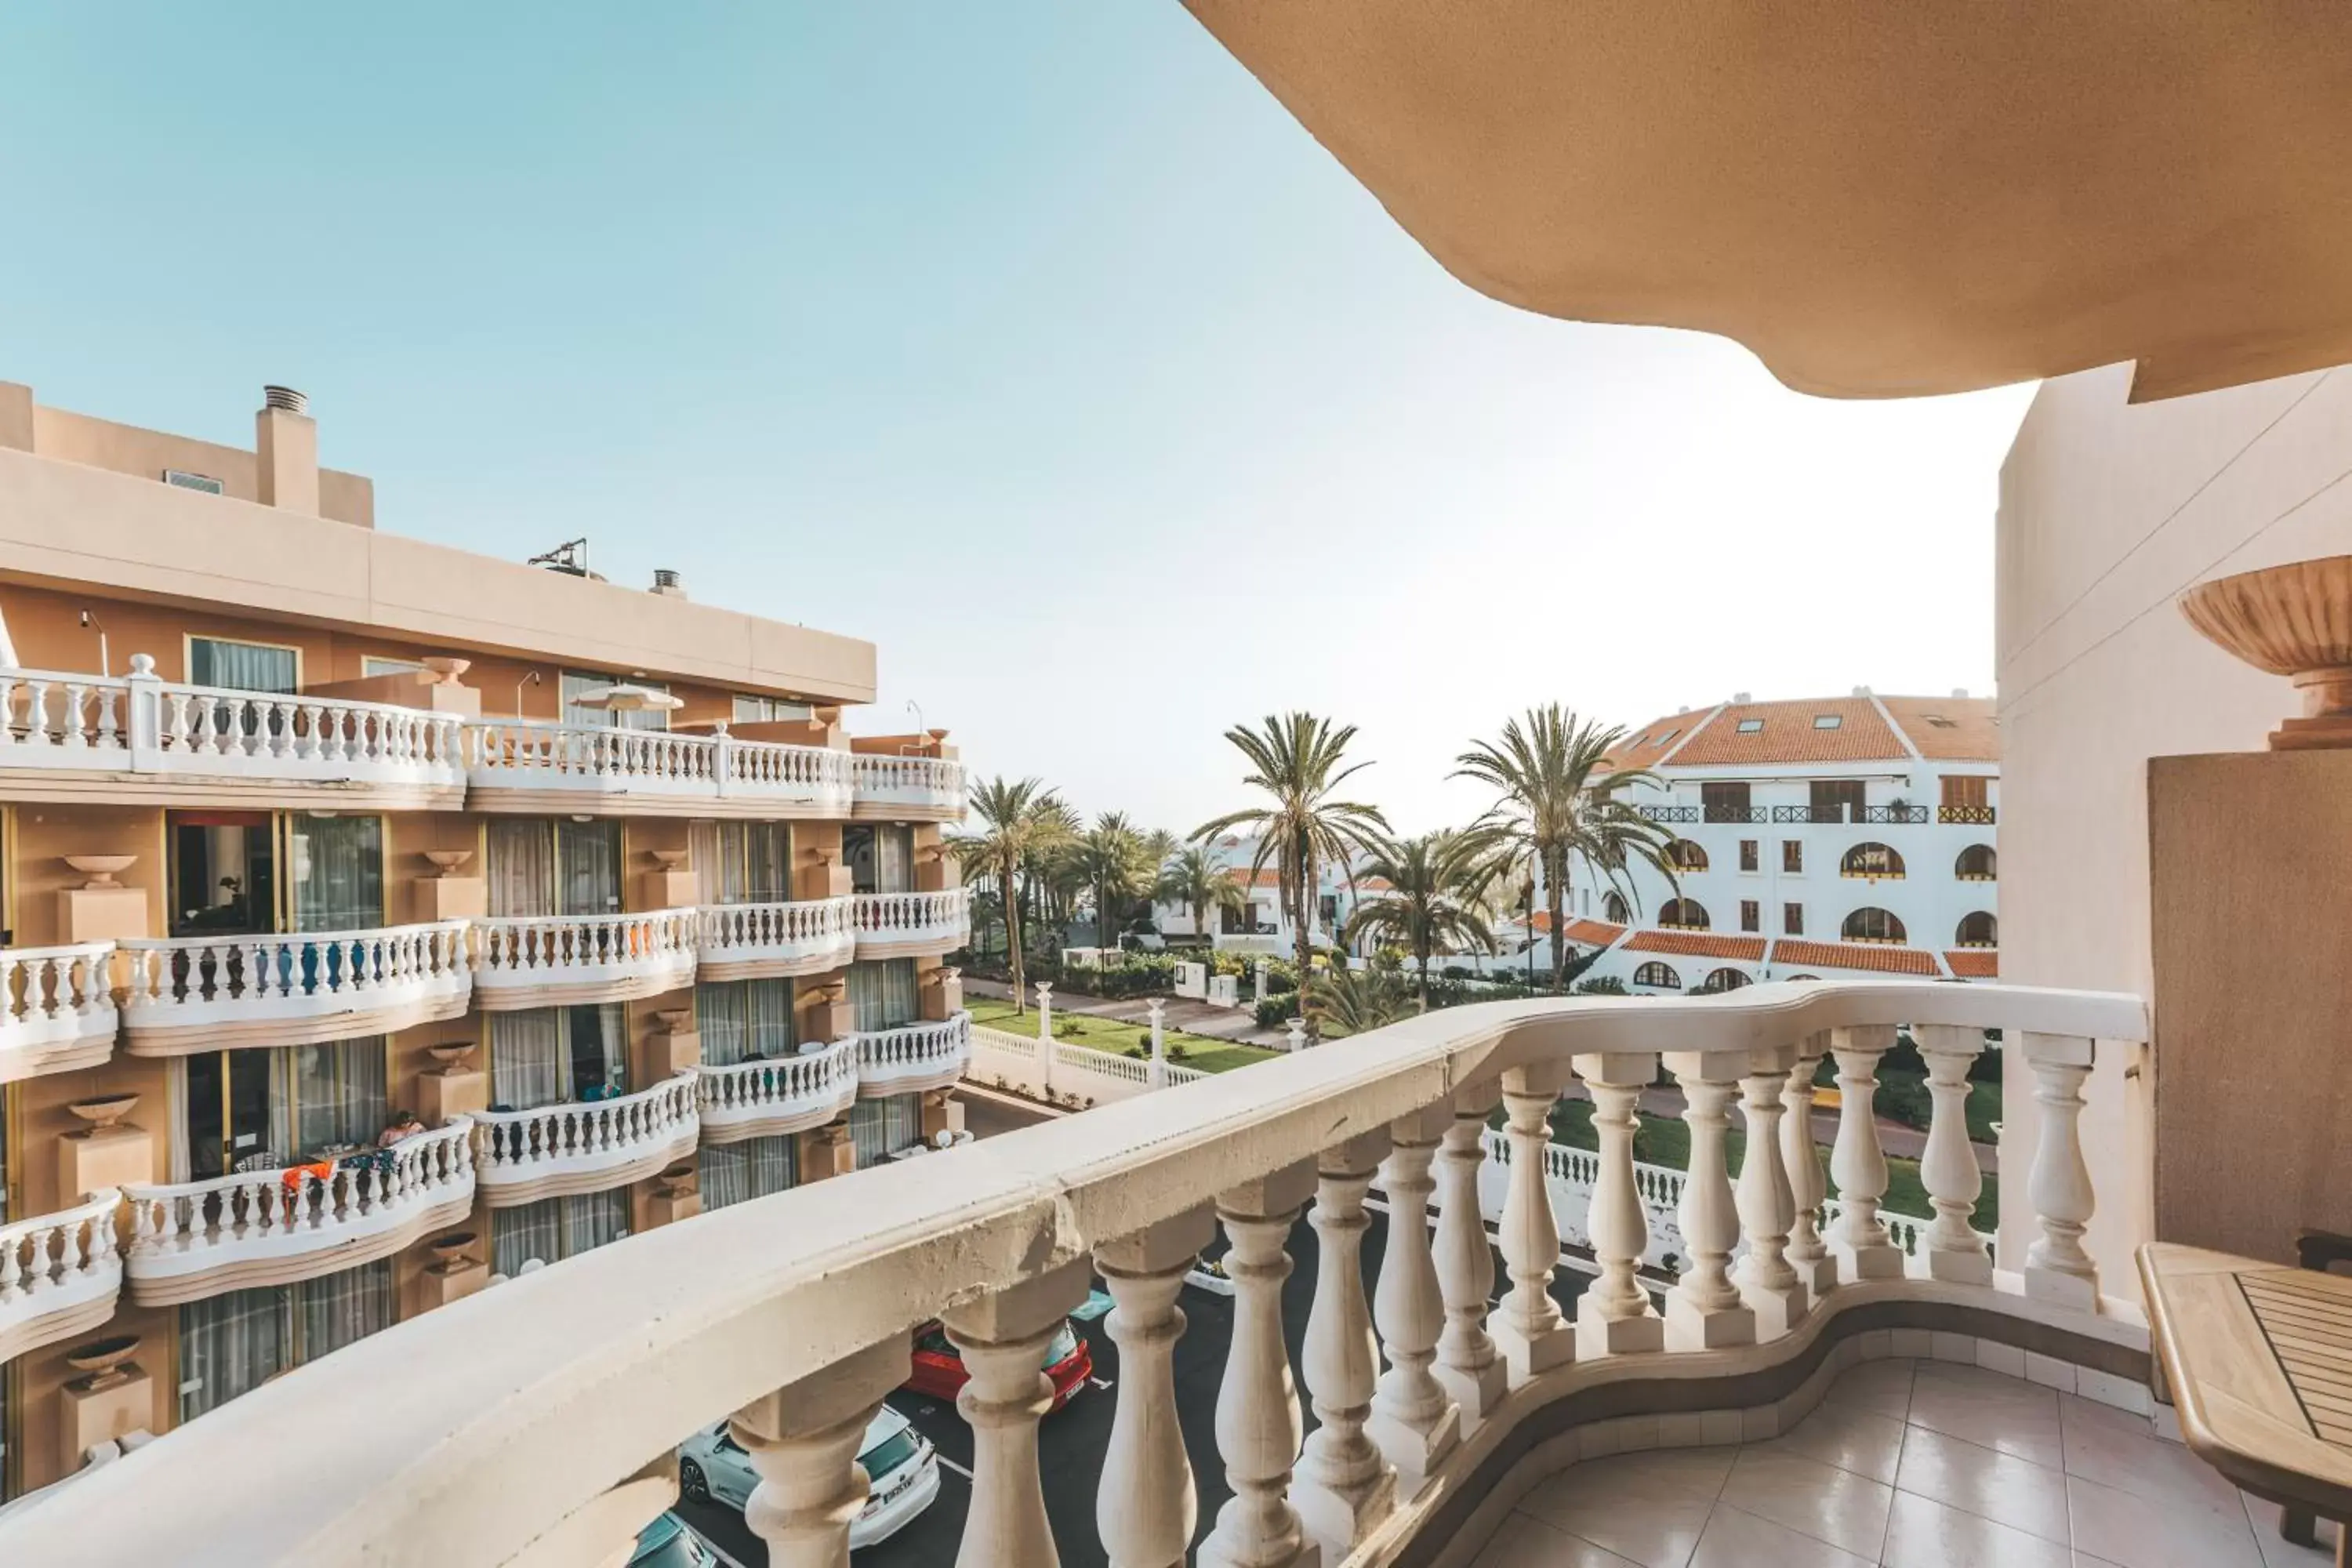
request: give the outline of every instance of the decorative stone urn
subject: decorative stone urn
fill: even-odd
[[[80,1393],[89,1394],[117,1387],[129,1381],[130,1374],[122,1370],[139,1350],[142,1342],[137,1335],[118,1335],[94,1341],[75,1349],[65,1357],[68,1366],[84,1375],[72,1385]]]
[[[473,857],[473,851],[467,849],[430,849],[420,852],[424,858],[436,868],[442,877],[451,877]]]
[[[119,1093],[69,1103],[68,1110],[77,1118],[90,1124],[89,1132],[68,1134],[68,1136],[87,1136],[110,1131],[134,1108],[140,1099],[136,1093]]]
[[[2213,580],[2189,590],[2179,601],[2184,616],[2198,631],[2240,659],[2270,673],[2289,678],[2303,693],[2304,716],[2286,720],[2268,738],[2273,751],[2352,747],[2352,554],[2295,563]]]
[[[427,1244],[436,1262],[430,1267],[445,1275],[473,1266],[467,1253],[478,1238],[477,1234],[467,1230],[442,1235]]]
[[[427,1047],[427,1053],[436,1064],[437,1076],[447,1076],[466,1070],[464,1064],[475,1048],[474,1041],[455,1041],[433,1045]]]
[[[137,862],[138,856],[134,854],[111,854],[93,855],[85,854],[62,857],[64,862],[72,869],[89,878],[84,889],[117,889],[122,885],[115,879],[116,875]]]
[[[655,1178],[664,1195],[675,1200],[685,1196],[693,1190],[697,1173],[697,1167],[691,1163],[680,1162],[664,1169]]]

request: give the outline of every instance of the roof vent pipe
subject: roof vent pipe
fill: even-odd
[[[671,569],[655,569],[651,593],[684,599],[688,596],[681,572]]]
[[[264,385],[265,408],[276,409],[298,415],[307,415],[307,395],[298,390],[279,385]]]
[[[1745,704],[1753,700],[1751,692],[1747,691],[1738,691],[1733,694],[1732,702]]]
[[[1951,693],[1952,697],[1957,700],[1967,700],[1969,696],[1969,688],[1955,688]]]

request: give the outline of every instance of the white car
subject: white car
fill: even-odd
[[[849,1543],[855,1550],[887,1540],[932,1504],[941,1482],[935,1451],[903,1415],[885,1406],[866,1428],[857,1458],[869,1478],[870,1492],[865,1507],[850,1526]],[[689,1437],[679,1448],[680,1488],[685,1497],[700,1502],[716,1500],[740,1510],[760,1480],[744,1449],[730,1436],[728,1421],[722,1420]]]

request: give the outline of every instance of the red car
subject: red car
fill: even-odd
[[[925,1324],[915,1335],[911,1374],[905,1386],[913,1391],[944,1399],[953,1399],[971,1376],[958,1351],[937,1321]],[[1044,1369],[1055,1390],[1051,1410],[1057,1410],[1071,1401],[1087,1384],[1092,1371],[1091,1350],[1066,1319],[1046,1348]]]

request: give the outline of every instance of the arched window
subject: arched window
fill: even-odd
[[[1667,901],[1659,910],[1659,923],[1662,927],[1702,931],[1709,929],[1709,917],[1704,907],[1694,900],[1678,899]]]
[[[1971,845],[1961,851],[1955,864],[1955,877],[1964,880],[1990,881],[1997,879],[1997,861],[1995,849],[1990,845]]]
[[[1653,961],[1639,965],[1632,977],[1633,984],[1679,990],[1681,984],[1677,972],[1665,963]]]
[[[1727,967],[1717,969],[1709,973],[1698,988],[1699,994],[1717,994],[1743,987],[1751,983],[1748,976],[1739,970]]]
[[[1899,879],[1906,876],[1906,867],[1901,856],[1891,847],[1883,843],[1866,842],[1854,846],[1845,852],[1841,864],[1841,875],[1851,878]]]
[[[1677,871],[1688,873],[1706,872],[1708,868],[1708,857],[1701,845],[1685,838],[1678,838],[1670,841],[1664,848],[1664,858]]]
[[[1612,890],[1605,896],[1603,906],[1604,918],[1612,923],[1626,924],[1631,922],[1632,916],[1628,902],[1619,894]]]
[[[1903,942],[1908,938],[1902,921],[1890,911],[1883,909],[1866,907],[1853,911],[1843,922],[1842,934],[1844,940],[1854,942]]]
[[[1811,973],[1797,973],[1784,977],[1788,982],[1818,982],[1821,977]]]
[[[1998,945],[1996,916],[1987,911],[1976,911],[1964,916],[1958,924],[1956,935],[1956,945],[1965,948],[1992,948]]]

